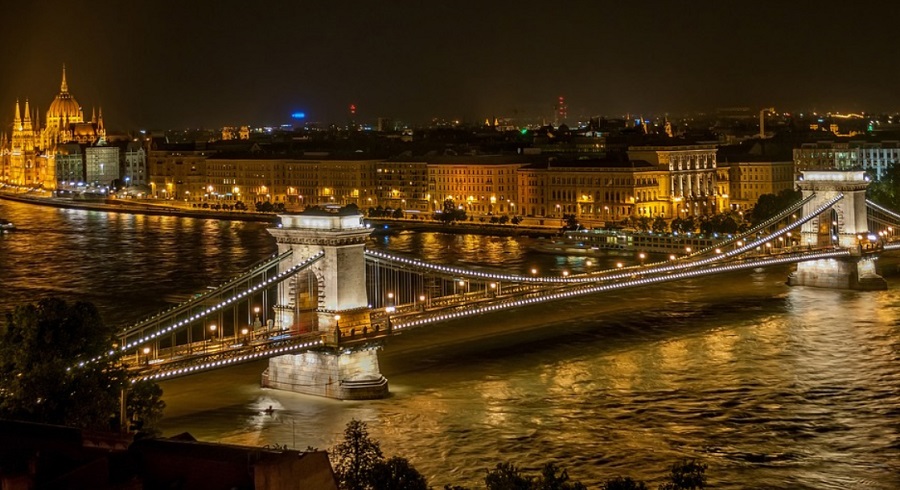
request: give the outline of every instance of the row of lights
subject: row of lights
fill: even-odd
[[[225,366],[236,363],[256,359],[262,357],[268,357],[285,353],[289,351],[313,348],[319,346],[324,345],[324,341],[320,339],[316,341],[299,344],[295,346],[288,346],[275,349],[257,352],[255,353],[218,361],[210,362],[199,365],[176,369],[171,370],[140,378],[141,381],[151,379],[162,379],[184,374]],[[135,378],[132,383],[139,381]]]
[[[127,328],[123,331],[123,335],[127,335],[132,332],[139,330],[147,324],[155,321],[158,317],[169,314],[174,315],[179,312],[174,310],[181,310],[190,305],[215,293],[219,290],[243,279],[261,269],[267,268],[291,255],[294,251],[290,249],[279,257],[276,253],[272,255],[272,260],[268,260],[259,266],[252,269],[251,270],[224,283],[215,290],[205,292],[169,309],[165,310],[137,323],[131,327]]]
[[[748,243],[744,245],[741,239],[737,241],[739,248],[723,254],[720,248],[715,249],[716,256],[694,262],[690,262],[662,267],[655,267],[643,270],[641,274],[664,273],[705,265],[741,254],[749,250],[757,248],[772,238],[777,238],[800,226],[823,212],[845,196],[840,194],[828,202],[822,205],[813,213],[774,234]],[[563,279],[555,278],[531,278],[520,276],[510,276],[494,274],[488,274],[456,268],[436,265],[374,251],[366,251],[370,254],[416,266],[430,268],[452,273],[473,275],[477,277],[492,278],[504,278],[508,280],[552,279],[547,282],[580,282],[611,281],[630,277],[631,273],[615,274],[603,278],[584,277],[568,279],[568,271],[563,271]],[[459,312],[438,318],[444,319],[451,318],[467,312]],[[496,309],[499,305],[488,306],[484,311],[489,311]],[[621,269],[624,264],[616,263],[617,268]],[[742,238],[750,234],[748,233],[737,238]],[[675,260],[675,256],[670,256],[670,259]],[[532,269],[533,274],[537,270]]]
[[[593,282],[600,280],[611,280],[622,278],[622,274],[603,278],[589,277],[580,277],[568,278],[568,271],[563,271],[563,277],[533,277],[484,273],[453,267],[437,265],[366,249],[366,253],[379,258],[396,261],[418,267],[428,268],[446,273],[517,282],[549,282],[554,283]],[[843,194],[839,194],[811,215],[774,234],[750,243],[742,247],[743,243],[741,239],[753,233],[753,230],[736,237],[740,248],[722,255],[721,248],[714,249],[717,256],[697,262],[686,263],[680,266],[644,269],[645,273],[666,272],[703,265],[740,254],[756,247],[771,238],[775,238],[800,226],[807,221],[825,210],[844,197]],[[779,215],[769,220],[755,229],[761,229],[784,217]],[[806,200],[799,202],[798,206],[804,204],[814,196],[810,196]],[[616,268],[621,269],[625,266],[621,263],[617,263]],[[597,271],[594,275],[600,274],[607,271]],[[781,214],[793,212],[793,208]],[[536,274],[538,270],[532,269],[532,274]],[[675,260],[676,256],[670,256],[670,260]],[[639,258],[643,259],[645,255],[641,253]],[[696,253],[701,254],[712,248]],[[685,250],[690,254],[691,248]]]
[[[675,274],[667,274],[649,278],[636,279],[631,281],[593,287],[508,302],[421,319],[406,323],[400,323],[393,326],[394,329],[410,328],[427,324],[499,310],[581,295],[608,291],[630,287],[667,282],[682,279],[686,279],[723,272],[730,272],[764,266],[770,266],[816,259],[837,257],[849,255],[849,251],[844,250],[833,252],[822,252],[811,255],[798,255],[789,257],[769,258],[738,264],[732,264],[700,270],[688,271]]]
[[[121,347],[122,352],[147,341],[167,333],[181,326],[190,324],[192,322],[219,310],[232,302],[256,291],[264,287],[273,282],[279,282],[286,277],[299,271],[324,255],[324,250],[308,258],[302,263],[294,266],[287,270],[280,273],[276,276],[265,281],[247,290],[237,294],[226,300],[210,308],[199,314],[191,316],[189,319],[180,321],[154,333],[148,336],[140,338],[136,341],[126,344]],[[114,351],[110,351],[109,355],[112,355]]]
[[[787,217],[787,215],[792,213],[800,208],[815,197],[815,192],[806,198],[800,201],[776,215],[763,222],[741,235],[735,236],[714,245],[716,247],[725,247],[736,241],[740,242],[744,238],[757,232]],[[697,251],[695,255],[701,255],[711,250],[714,247],[708,247],[708,248]]]

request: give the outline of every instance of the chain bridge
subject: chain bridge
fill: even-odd
[[[426,328],[453,319],[477,316],[582,295],[599,295],[605,292],[785,264],[798,264],[787,280],[790,285],[869,290],[886,289],[886,283],[875,271],[875,261],[881,254],[900,249],[893,232],[900,227],[900,214],[864,199],[868,182],[862,171],[806,171],[799,182],[803,199],[746,232],[726,238],[708,248],[671,256],[669,260],[579,274],[553,276],[512,274],[456,267],[365,249],[370,231],[357,210],[343,209],[336,213],[320,210],[281,215],[281,224],[269,230],[277,242],[278,252],[231,280],[196,295],[181,304],[125,327],[108,353],[127,366],[133,379],[163,380],[266,358],[270,364],[262,376],[263,386],[341,399],[368,399],[386,396],[389,384],[379,371],[377,352],[390,337],[417,328]],[[97,359],[84,359],[80,366]]]

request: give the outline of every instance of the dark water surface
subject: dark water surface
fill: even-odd
[[[163,423],[166,434],[188,431],[203,440],[242,444],[330,448],[351,418],[364,419],[386,453],[408,457],[438,487],[446,483],[478,485],[486,468],[506,459],[532,469],[552,460],[567,468],[571,476],[595,488],[605,477],[628,475],[656,483],[678,457],[697,457],[709,464],[708,476],[715,488],[900,488],[900,277],[889,278],[890,291],[866,293],[784,287],[787,268],[711,278],[515,310],[413,332],[392,340],[380,354],[382,370],[391,382],[392,397],[374,402],[340,402],[263,389],[258,387],[263,362],[166,382],[167,418]],[[14,221],[22,230],[0,236],[0,310],[51,295],[96,302],[107,321],[123,325],[166,306],[166,296],[195,292],[232,276],[276,249],[263,224],[61,210],[0,201],[0,216]],[[422,233],[373,238],[371,247],[422,257],[427,260],[522,273],[536,266],[543,273],[584,270],[631,258],[615,256],[588,267],[586,260],[530,253],[527,239]],[[261,411],[271,404],[277,409],[272,417]]]

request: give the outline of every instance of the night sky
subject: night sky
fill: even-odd
[[[291,112],[304,111],[309,121],[346,123],[349,103],[357,104],[359,122],[385,117],[417,124],[435,117],[475,121],[490,116],[551,119],[556,97],[565,95],[571,121],[587,115],[654,114],[711,111],[719,107],[775,107],[780,110],[857,111],[892,112],[900,110],[900,27],[900,2],[726,1],[362,1],[130,1],[74,1],[4,1],[0,31],[0,121],[8,132],[16,98],[28,98],[44,112],[59,89],[60,69],[66,63],[70,90],[90,117],[91,106],[102,106],[107,127],[117,129],[236,126],[289,124]]]

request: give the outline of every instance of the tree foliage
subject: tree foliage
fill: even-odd
[[[335,446],[331,453],[332,463],[341,488],[345,490],[361,490],[370,488],[376,465],[384,459],[379,443],[369,437],[367,423],[353,419],[349,422],[345,428],[343,441]]]
[[[433,217],[434,219],[448,224],[457,221],[466,221],[467,217],[466,211],[464,209],[460,209],[451,199],[447,199],[443,202],[441,212],[435,213]]]
[[[685,459],[672,465],[670,476],[670,481],[660,485],[659,490],[696,490],[705,488],[706,484],[706,478],[705,473],[707,465],[692,459]]]
[[[648,488],[644,482],[634,480],[629,477],[623,477],[619,476],[619,477],[605,481],[601,487],[601,490],[646,490]]]
[[[874,181],[874,176],[870,175],[871,182],[867,190],[867,197],[873,201],[881,205],[890,209],[900,209],[900,165],[895,164],[888,167],[880,180]]]
[[[802,194],[799,190],[789,189],[784,189],[776,195],[772,194],[764,194],[759,197],[757,203],[752,209],[749,216],[750,221],[754,225],[758,224],[776,215],[801,199]]]
[[[485,485],[488,490],[532,490],[533,477],[529,477],[521,473],[518,467],[511,463],[505,462],[503,463],[498,463],[494,469],[489,471],[485,477]]]
[[[371,487],[378,490],[428,490],[427,480],[404,458],[395,456],[385,461],[380,461],[375,464],[372,470]]]
[[[0,329],[0,417],[108,431],[122,422],[112,423],[119,413],[121,392],[130,386],[124,368],[105,356],[115,342],[115,329],[104,324],[95,306],[87,302],[68,303],[61,299],[49,298],[36,303],[18,306],[6,316],[6,323]],[[132,397],[131,404],[126,405],[129,417],[139,418],[146,426],[158,420],[164,406],[158,386],[149,383],[141,386],[141,395]],[[95,362],[85,362],[96,357]]]

